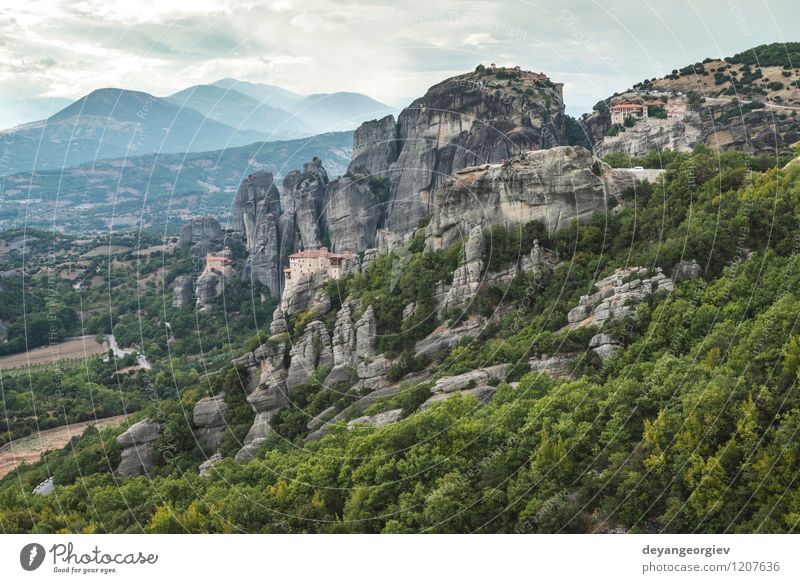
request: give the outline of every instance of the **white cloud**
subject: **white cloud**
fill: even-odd
[[[77,98],[97,87],[122,86],[164,95],[187,86],[229,76],[276,84],[304,93],[343,90],[360,91],[397,106],[443,78],[473,68],[478,62],[513,64],[548,73],[555,80],[564,82],[568,104],[589,104],[646,77],[652,77],[710,55],[731,54],[754,45],[786,38],[775,22],[787,27],[795,20],[796,4],[791,0],[768,0],[773,18],[757,6],[740,3],[736,12],[716,3],[679,2],[655,4],[642,0],[632,12],[628,2],[604,3],[564,0],[557,5],[513,0],[442,0],[436,3],[425,0],[273,0],[95,0],[0,0],[0,104],[8,101],[10,96],[33,99],[45,96]],[[0,127],[25,121],[0,108]]]

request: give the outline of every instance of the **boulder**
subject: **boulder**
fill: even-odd
[[[677,282],[696,279],[702,275],[702,267],[694,260],[681,260],[673,267],[672,274],[672,279]]]
[[[509,367],[506,363],[489,367],[477,369],[463,374],[440,378],[436,382],[431,390],[432,393],[450,393],[465,389],[471,389],[478,385],[486,385],[493,380],[501,381],[505,379]]]
[[[220,452],[216,452],[207,459],[207,460],[200,464],[199,469],[199,475],[202,477],[206,477],[210,476],[210,472],[212,468],[220,462],[224,458]]]
[[[160,436],[161,426],[157,422],[147,419],[130,426],[126,431],[117,437],[116,442],[122,448],[120,463],[114,473],[118,476],[125,477],[148,475],[154,461],[156,442]]]
[[[348,428],[351,429],[358,425],[369,425],[378,428],[384,427],[389,424],[398,422],[402,416],[402,409],[396,409],[369,416],[364,416],[351,420],[348,424]]]
[[[193,423],[197,428],[196,435],[197,439],[204,451],[211,452],[215,451],[220,447],[226,427],[226,422],[225,418],[228,408],[223,395],[222,394],[211,397],[204,397],[196,404],[193,410]]]
[[[533,358],[528,361],[532,371],[547,374],[553,378],[566,378],[571,379],[575,378],[573,373],[576,363],[576,358],[574,354],[562,354],[549,357],[545,355],[539,358]]]
[[[602,333],[594,336],[590,339],[589,348],[602,360],[612,357],[621,346],[617,339],[610,335]]]

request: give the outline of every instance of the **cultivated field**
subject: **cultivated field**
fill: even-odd
[[[117,425],[125,421],[126,415],[121,415],[97,420],[87,421],[59,427],[43,431],[37,434],[15,440],[0,448],[0,479],[24,462],[32,463],[39,460],[41,452],[63,448],[73,436],[80,436],[89,425],[93,425],[99,429]]]
[[[66,340],[54,345],[36,348],[26,352],[0,357],[0,370],[40,365],[53,364],[60,360],[67,360],[78,359],[98,354],[107,351],[106,347],[95,340],[95,336],[85,336]]]

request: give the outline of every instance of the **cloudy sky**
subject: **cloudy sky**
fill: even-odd
[[[49,107],[58,107],[96,88],[116,86],[165,95],[188,86],[227,77],[276,84],[298,92],[360,91],[394,106],[402,106],[440,79],[473,69],[477,63],[517,64],[565,83],[565,97],[570,112],[583,111],[596,101],[645,78],[653,77],[707,57],[727,56],[761,43],[800,40],[794,29],[800,16],[800,0],[602,0],[493,0],[304,0],[0,0],[0,128],[44,116]]]

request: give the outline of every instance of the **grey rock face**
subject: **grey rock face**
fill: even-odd
[[[385,175],[391,164],[395,162],[398,156],[397,127],[393,116],[389,115],[379,120],[373,120],[364,123],[354,132],[352,161],[347,171],[370,177]]]
[[[377,337],[377,326],[373,307],[369,305],[362,316],[356,324],[356,352],[358,357],[362,359],[374,357],[376,353]]]
[[[354,302],[346,301],[338,311],[332,339],[333,368],[326,379],[326,384],[346,381],[351,378],[356,365],[356,330],[353,318]]]
[[[282,381],[285,376],[285,360],[289,347],[288,336],[284,335],[279,335],[270,337],[268,342],[256,348],[252,354],[255,364],[260,367],[259,384],[268,383],[272,384]]]
[[[602,361],[613,356],[620,347],[620,343],[613,336],[602,333],[594,336],[590,339],[589,347]]]
[[[526,152],[501,164],[486,165],[464,169],[447,181],[437,194],[438,199],[426,232],[426,249],[430,251],[443,248],[458,240],[475,225],[510,225],[541,221],[551,233],[575,220],[588,220],[595,211],[605,211],[608,199],[615,197],[638,180],[634,173],[612,169],[603,162],[595,161],[589,151],[583,148],[566,146],[537,151]]]
[[[399,421],[402,415],[402,409],[395,409],[393,410],[387,411],[371,416],[364,416],[351,420],[348,424],[348,428],[351,429],[358,425],[367,425],[380,428],[392,423]]]
[[[273,385],[261,386],[249,395],[247,399],[256,413],[262,413],[280,409],[290,402],[286,386],[281,383]]]
[[[672,273],[672,279],[677,282],[695,279],[702,275],[702,267],[694,260],[681,260],[678,264],[674,266]]]
[[[388,210],[386,225],[391,231],[406,233],[416,228],[420,219],[439,204],[438,196],[434,194],[446,177],[461,169],[483,163],[497,163],[512,157],[523,151],[550,147],[563,143],[563,105],[560,86],[543,79],[538,89],[526,94],[521,85],[517,93],[513,88],[518,81],[498,82],[493,75],[471,73],[446,80],[430,88],[427,93],[404,110],[398,118],[398,156],[391,169],[391,204]]]
[[[245,270],[245,277],[268,287],[273,298],[279,298],[282,289],[281,246],[280,216],[276,213],[259,214],[258,220],[254,227],[252,239],[248,237],[248,255]]]
[[[178,276],[174,282],[173,295],[173,307],[180,308],[191,305],[193,297],[193,288],[191,276]]]
[[[156,441],[160,434],[160,424],[150,420],[144,420],[131,426],[123,433],[117,437],[116,442],[122,448],[120,464],[115,471],[115,475],[122,477],[128,477],[144,475],[148,475],[153,463],[154,459]]]
[[[470,318],[456,328],[440,327],[435,330],[427,337],[418,341],[415,345],[415,358],[423,358],[434,359],[440,351],[457,346],[463,337],[476,337],[480,332],[481,328],[485,325],[485,321],[480,318]]]
[[[281,309],[288,314],[295,314],[307,310],[312,303],[314,297],[317,292],[328,279],[327,273],[320,271],[306,273],[295,277],[291,280],[291,284],[286,286],[281,297]]]
[[[212,300],[220,296],[224,292],[225,279],[222,275],[213,271],[204,271],[197,279],[195,288],[196,304],[201,307],[209,307]]]
[[[320,316],[326,315],[331,309],[331,299],[327,292],[324,288],[321,288],[316,291],[308,309]]]
[[[245,462],[254,459],[259,449],[263,447],[267,440],[267,438],[273,431],[270,422],[277,413],[275,412],[256,413],[254,422],[243,443],[243,447],[238,451],[234,458],[237,462]]]
[[[657,291],[672,291],[675,282],[668,278],[657,268],[656,273],[650,277],[645,277],[647,269],[640,267],[631,267],[617,270],[611,275],[596,282],[594,286],[597,291],[590,296],[581,297],[579,304],[568,313],[569,326],[575,328],[593,325],[600,327],[608,320],[619,320],[634,315],[636,305],[643,302],[648,296]]]
[[[197,429],[196,434],[198,441],[207,453],[215,452],[221,444],[226,426],[225,416],[227,413],[227,405],[224,399],[224,395],[218,395],[213,397],[206,397],[197,402],[193,410],[193,422]]]
[[[454,376],[440,378],[431,389],[432,393],[450,393],[461,390],[472,388],[477,385],[484,385],[488,384],[490,380],[495,379],[501,381],[505,379],[509,366],[504,364],[478,369],[466,373]]]
[[[344,176],[329,183],[325,197],[325,223],[330,237],[331,249],[336,252],[360,252],[375,246],[376,233],[386,213],[386,200],[382,196],[388,194],[388,185],[385,191],[375,188],[382,185],[375,181],[375,177],[367,174],[348,173]]]
[[[481,385],[470,389],[466,389],[458,392],[444,393],[436,393],[420,405],[419,410],[423,411],[436,404],[444,401],[458,393],[475,397],[479,402],[484,403],[489,402],[498,388],[488,385]]]
[[[225,421],[225,415],[227,411],[227,405],[224,399],[224,395],[218,395],[211,397],[211,396],[200,399],[193,409],[193,422],[198,427],[214,427],[224,425]]]
[[[275,298],[280,297],[282,278],[280,263],[281,246],[280,217],[281,213],[280,196],[272,174],[268,172],[258,172],[250,175],[242,181],[235,198],[231,221],[232,230],[244,236],[248,255],[244,276],[269,287],[271,295]]]
[[[270,327],[270,332],[272,336],[276,335],[283,334],[287,332],[287,326],[284,314],[280,306],[277,306],[273,313],[272,320]]]
[[[573,372],[575,365],[575,355],[569,354],[561,354],[550,357],[544,356],[540,358],[532,358],[529,362],[532,371],[547,374],[553,378],[574,378]]]
[[[484,242],[483,229],[482,225],[476,225],[470,231],[465,247],[464,259],[454,272],[451,285],[439,306],[440,311],[463,308],[469,305],[480,287],[482,274],[484,269],[483,258]]]
[[[289,391],[298,386],[308,382],[317,367],[323,366],[329,369],[333,368],[333,356],[331,338],[325,326],[321,321],[316,320],[309,323],[304,334],[291,349],[290,356],[291,361],[286,381]]]
[[[697,145],[704,142],[703,120],[699,114],[690,110],[680,117],[671,117],[665,120],[652,118],[646,121],[639,121],[633,127],[628,128],[614,136],[604,137],[597,148],[597,157],[603,157],[611,153],[621,152],[633,156],[642,156],[655,149],[662,151],[666,149],[678,152],[689,152]]]
[[[284,178],[284,198],[286,210],[290,212],[294,223],[290,228],[295,229],[298,234],[300,244],[303,249],[314,249],[321,246],[322,220],[326,188],[328,184],[328,176],[319,159],[315,158],[311,161],[304,164],[303,171],[292,171]]]
[[[181,229],[178,244],[178,248],[193,248],[198,244],[204,244],[211,245],[212,249],[221,244],[224,236],[224,233],[219,222],[213,217],[207,216],[193,218],[185,223]],[[193,254],[199,256],[201,249],[199,248]]]
[[[255,235],[255,228],[260,217],[266,214],[280,214],[280,196],[277,188],[274,183],[274,178],[271,172],[260,171],[247,176],[240,185],[235,196],[231,220],[232,231],[244,234],[248,249],[252,246]]]

